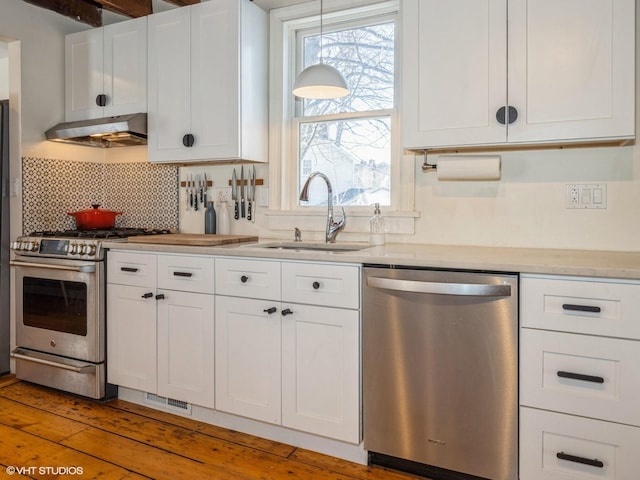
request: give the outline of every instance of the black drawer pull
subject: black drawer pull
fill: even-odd
[[[185,134],[183,137],[183,145],[186,147],[193,147],[193,146],[195,143],[195,138],[193,134]]]
[[[320,283],[318,281],[314,281],[312,285],[313,289],[318,290],[320,287]]]
[[[173,274],[174,276],[181,277],[191,277],[194,275],[190,272],[184,272],[174,271]]]
[[[245,275],[242,275],[240,279],[242,283],[246,283],[249,279],[249,277]]]
[[[130,267],[121,267],[121,271],[126,272],[128,272],[133,273],[138,272],[139,269],[138,268]]]
[[[604,464],[603,462],[597,459],[591,459],[572,455],[562,452],[558,452],[555,456],[559,459],[587,465],[599,468],[603,468]]]
[[[153,297],[154,296],[153,293],[149,292],[144,294],[140,297],[144,299]]]
[[[277,308],[275,307],[272,307],[262,310],[266,313],[270,314],[270,315],[276,312],[277,310]]]
[[[595,313],[599,313],[601,312],[601,308],[597,306],[582,305],[570,304],[563,304],[562,307],[564,310],[575,311],[588,312]]]
[[[604,378],[599,376],[594,376],[576,373],[564,371],[557,371],[557,376],[562,378],[566,378],[584,381],[595,383],[600,383],[600,384],[604,383]]]
[[[155,297],[156,300],[160,300],[165,299],[165,295],[163,294],[157,294]]]
[[[286,316],[294,313],[293,312],[291,309],[287,308],[287,309],[282,310],[281,314],[282,316]]]

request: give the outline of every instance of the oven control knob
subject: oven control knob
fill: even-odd
[[[78,249],[78,253],[81,255],[85,255],[88,251],[88,249],[87,245],[80,245]]]
[[[95,255],[97,248],[95,247],[97,246],[92,244],[87,246],[87,254],[92,256]]]
[[[19,250],[25,250],[26,248],[26,242],[22,241],[19,244]]]
[[[15,241],[13,243],[12,241],[10,248],[13,250],[19,250],[19,242]]]
[[[74,255],[78,253],[78,245],[76,244],[71,244],[69,247],[69,254]]]
[[[31,242],[28,242],[27,249],[29,251],[34,252],[38,250],[38,243],[33,241],[29,241]]]

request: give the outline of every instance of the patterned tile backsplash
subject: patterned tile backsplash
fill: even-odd
[[[33,231],[75,229],[75,220],[66,213],[90,208],[92,204],[100,204],[102,208],[124,212],[117,218],[116,227],[146,228],[179,228],[178,167],[152,164],[145,162],[107,164],[27,157],[22,158],[23,209],[23,233],[27,234]]]

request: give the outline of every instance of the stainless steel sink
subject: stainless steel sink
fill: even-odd
[[[362,250],[371,246],[367,243],[321,243],[278,241],[263,244],[251,245],[254,247],[272,249],[303,251],[324,251],[340,253],[341,252],[350,252]]]

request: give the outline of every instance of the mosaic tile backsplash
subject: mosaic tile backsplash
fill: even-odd
[[[178,167],[152,164],[145,162],[107,164],[27,157],[22,158],[23,211],[23,233],[27,234],[34,231],[75,229],[75,220],[66,213],[91,208],[91,204],[100,204],[102,208],[124,212],[117,218],[116,227],[144,228],[179,228]]]

